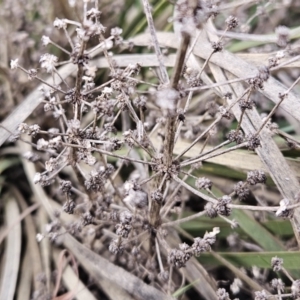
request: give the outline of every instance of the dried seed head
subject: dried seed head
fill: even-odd
[[[220,42],[212,42],[212,46],[214,53],[219,52],[221,52],[223,49],[223,44]]]
[[[235,278],[233,282],[230,286],[230,289],[232,293],[232,294],[236,295],[235,294],[239,293],[241,289],[239,289],[243,286],[243,282],[238,278]]]
[[[282,199],[280,202],[280,208],[275,212],[276,216],[286,218],[292,218],[293,216],[294,211],[295,210],[291,209],[286,208],[290,205],[290,201],[287,199]]]
[[[167,271],[163,271],[159,273],[158,276],[158,277],[161,281],[166,282],[169,280],[169,272]]]
[[[247,182],[251,185],[255,185],[259,183],[266,183],[267,178],[264,172],[260,170],[255,170],[253,171],[249,171],[247,174]]]
[[[37,150],[47,150],[49,145],[49,142],[45,140],[42,138],[38,140],[37,143]]]
[[[128,238],[128,236],[132,228],[132,226],[128,224],[116,224],[116,234],[123,237],[124,238]]]
[[[168,260],[169,264],[171,264],[176,268],[180,268],[185,267],[186,262],[192,257],[192,255],[189,251],[190,247],[185,243],[179,245],[180,250],[176,249],[172,249],[168,256]]]
[[[35,69],[32,69],[28,70],[28,74],[27,72],[28,78],[29,80],[33,80],[37,75],[37,70]]]
[[[138,190],[130,189],[127,195],[124,199],[123,201],[133,208],[142,209],[147,207],[148,205],[148,195],[145,191],[141,190]]]
[[[300,295],[300,279],[293,281],[291,288],[292,295],[294,299],[299,299]]]
[[[195,184],[196,188],[200,190],[201,189],[206,189],[211,190],[212,184],[211,180],[207,178],[203,177],[196,179]]]
[[[16,60],[11,60],[10,65],[11,69],[17,69],[18,67],[18,59],[14,59]]]
[[[268,295],[266,291],[264,290],[260,291],[256,291],[255,293],[255,297],[254,300],[266,300],[268,299]]]
[[[232,118],[232,114],[228,111],[227,110],[224,106],[220,106],[219,109],[219,111],[223,118],[230,119]]]
[[[242,131],[241,130],[235,131],[237,130],[231,130],[227,135],[228,140],[231,142],[236,142],[237,144],[241,144],[244,140],[244,136]]]
[[[236,17],[230,16],[225,20],[226,25],[227,23],[227,28],[231,30],[232,29],[236,28],[239,24],[238,19]]]
[[[58,162],[55,158],[51,157],[48,162],[47,160],[45,163],[45,170],[49,172],[52,172],[58,168]]]
[[[263,85],[264,81],[267,81],[269,77],[270,72],[269,67],[265,66],[262,66],[258,68],[258,73],[256,76],[252,78],[247,80],[248,84],[250,85],[253,90],[263,89]]]
[[[288,27],[284,26],[278,26],[275,30],[275,31],[277,38],[277,42],[278,46],[282,47],[286,47],[287,44],[289,40],[290,33],[290,29]]]
[[[47,53],[46,53],[42,55],[40,59],[41,67],[46,69],[47,73],[49,73],[53,72],[58,61],[58,57],[55,56],[51,54]]]
[[[86,226],[93,223],[93,219],[94,219],[90,212],[85,212],[85,213],[81,215],[82,220],[81,221],[82,226]]]
[[[41,157],[37,154],[32,152],[32,151],[28,151],[24,153],[23,154],[22,156],[26,159],[32,162],[35,162],[39,160],[40,158]]]
[[[116,255],[118,254],[122,254],[124,250],[124,246],[122,244],[121,240],[117,238],[117,239],[112,240],[109,246],[109,251],[114,254]]]
[[[53,23],[53,26],[59,29],[65,29],[67,28],[67,24],[63,19],[59,19],[57,17]]]
[[[247,187],[244,182],[241,181],[237,183],[234,187],[234,191],[235,193],[238,197],[240,201],[242,201],[246,200],[250,193],[250,191]]]
[[[227,195],[225,195],[218,199],[219,201],[216,206],[217,213],[224,216],[230,216],[232,209],[227,206],[231,201],[231,197]]]
[[[61,189],[63,193],[68,194],[70,193],[72,187],[72,183],[69,181],[61,180],[60,183],[60,189]]]
[[[274,278],[273,280],[272,278],[271,284],[273,288],[277,291],[280,290],[282,292],[284,292],[285,285],[281,279]]]
[[[279,258],[276,256],[272,258],[271,261],[271,265],[273,269],[273,271],[277,272],[281,270],[283,262],[283,259]]]
[[[218,298],[216,299],[221,300],[230,300],[230,299],[229,295],[224,288],[219,288],[216,293]]]
[[[160,190],[157,190],[151,193],[151,198],[152,200],[157,202],[160,203],[161,203],[163,199],[163,195]]]
[[[205,205],[204,209],[206,210],[206,214],[211,218],[215,218],[219,215],[218,214],[217,210],[213,203],[209,202]]]
[[[120,219],[121,224],[130,224],[132,220],[132,216],[133,217],[131,212],[127,210],[123,210],[125,211],[120,212],[119,217],[119,221]]]
[[[244,98],[239,101],[239,105],[241,109],[241,110],[252,109],[255,105],[254,101],[249,97],[248,99],[244,99]]]
[[[198,256],[203,252],[212,250],[211,249],[211,245],[215,243],[216,239],[216,235],[220,232],[220,229],[218,227],[214,227],[212,232],[206,232],[203,238],[199,238],[201,237],[194,238],[194,242],[191,247],[191,248],[193,255]]]
[[[73,214],[74,212],[74,208],[75,210],[76,205],[74,201],[68,201],[64,203],[63,207],[63,211],[69,214]]]
[[[18,130],[19,131],[22,133],[26,133],[29,129],[29,126],[25,123],[21,123],[20,125],[19,123]]]
[[[255,135],[250,134],[246,136],[246,138],[248,142],[247,146],[249,150],[252,150],[253,151],[260,146],[261,146],[260,139]]]

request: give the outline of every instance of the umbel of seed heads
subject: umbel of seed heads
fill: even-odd
[[[169,254],[168,256],[168,260],[170,264],[171,264],[176,268],[180,268],[185,267],[186,264],[189,259],[193,256],[198,256],[202,253],[206,251],[210,251],[211,249],[211,245],[215,243],[216,241],[216,235],[220,232],[219,228],[215,227],[212,232],[206,233],[203,238],[198,237],[194,238],[194,242],[190,247],[189,245],[185,243],[179,244],[179,249],[172,249]]]

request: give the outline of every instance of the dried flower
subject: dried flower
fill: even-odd
[[[16,60],[11,60],[10,65],[11,69],[17,69],[18,67],[18,59],[14,59]]]
[[[55,56],[51,54],[47,53],[46,53],[42,55],[40,59],[41,67],[46,69],[47,73],[50,73],[54,71],[55,69],[56,64],[58,61],[58,57]]]
[[[42,39],[42,43],[44,47],[45,46],[48,45],[51,41],[49,37],[44,35],[43,34],[41,41]]]
[[[53,21],[53,26],[59,29],[63,29],[61,28],[65,29],[67,28],[67,24],[64,20],[56,18],[54,22]]]
[[[22,133],[26,133],[28,131],[29,127],[26,123],[21,123],[20,125],[19,123],[18,130],[19,131]]]
[[[293,216],[294,211],[291,209],[289,209],[286,207],[290,205],[290,201],[287,199],[285,198],[281,200],[279,204],[280,204],[280,208],[275,213],[277,217],[290,218],[294,217]]]

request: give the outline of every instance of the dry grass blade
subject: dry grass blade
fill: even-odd
[[[138,278],[121,268],[117,266],[100,256],[83,245],[76,240],[67,233],[64,237],[64,244],[74,255],[82,266],[96,281],[100,281],[104,278],[118,285],[131,295],[132,299],[140,299],[155,300],[172,299],[172,297],[164,294],[155,288],[148,285]]]
[[[44,273],[45,273],[47,290],[50,291],[51,289],[51,247],[50,240],[48,239],[43,239],[39,244]],[[38,213],[38,221],[39,231],[43,233],[45,226],[48,222],[48,216],[44,209],[40,209]]]
[[[78,300],[97,300],[94,296],[83,283],[79,280],[78,275],[74,271],[70,265],[68,264],[64,269],[63,271],[62,278],[65,285],[68,289],[68,290],[72,292],[73,290],[73,297]],[[52,256],[55,263],[57,270],[60,266],[59,265],[59,252],[57,249],[53,249],[53,251]]]
[[[33,273],[31,266],[32,263],[30,251],[29,247],[26,247],[26,252],[23,258],[22,264],[20,272],[20,280],[18,284],[18,287],[16,291],[17,293],[16,298],[17,300],[30,299],[32,279],[34,278]]]
[[[2,276],[1,286],[0,293],[0,299],[10,300],[14,299],[15,290],[19,271],[19,267],[21,251],[21,225],[18,221],[15,225],[15,220],[18,220],[19,216],[19,210],[18,206],[16,202],[11,195],[7,195],[3,198],[5,202],[5,219],[7,226],[10,230],[7,236],[6,242],[5,253],[5,257],[4,270]]]
[[[36,229],[33,217],[28,213],[24,220],[25,225],[25,229],[27,241],[27,246],[30,257],[30,268],[32,271],[33,278],[37,278],[37,277],[42,271],[42,264],[41,260],[39,247],[36,240]],[[14,187],[11,187],[11,190],[23,212],[28,212],[30,208],[31,210],[40,206],[38,202],[30,207],[28,207],[26,202],[19,190]],[[35,290],[37,291],[39,283],[34,279],[33,285]]]
[[[266,63],[272,54],[271,53],[236,53],[237,56],[249,63],[253,63],[257,66],[260,66]],[[277,68],[291,68],[300,67],[300,61],[294,61],[290,62],[290,59],[284,58],[280,64],[281,65]],[[275,56],[276,54],[275,52],[273,55]]]

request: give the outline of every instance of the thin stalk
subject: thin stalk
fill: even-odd
[[[159,73],[160,80],[162,84],[167,84],[169,83],[169,79],[168,75],[167,70],[163,62],[163,56],[160,49],[153,20],[151,12],[150,4],[149,4],[148,0],[143,0],[143,4],[146,17],[151,36],[152,40],[152,45],[154,46],[155,52],[159,63],[160,75]]]

